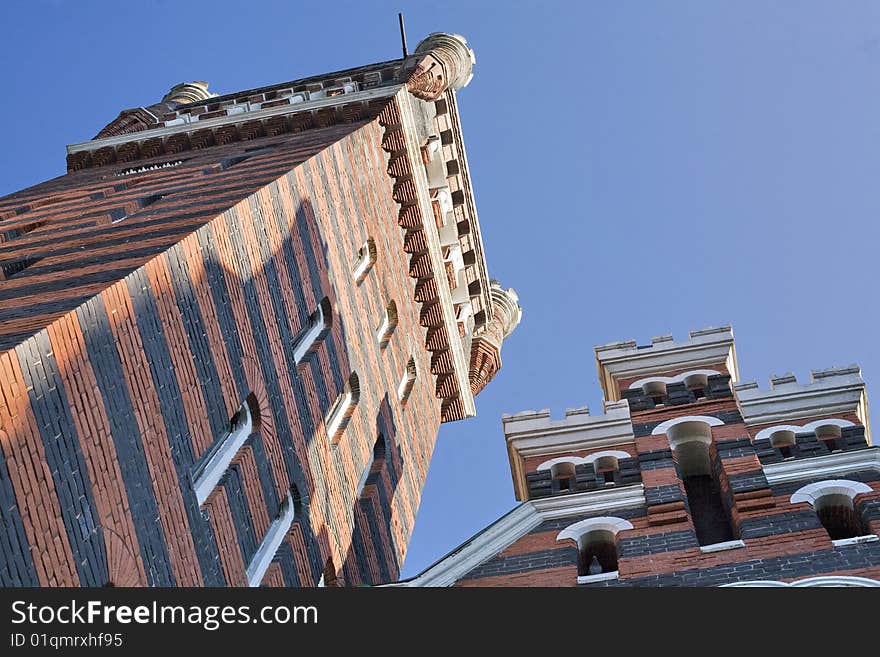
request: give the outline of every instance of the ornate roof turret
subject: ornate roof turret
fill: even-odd
[[[471,388],[474,395],[478,394],[494,377],[501,368],[501,349],[504,339],[510,335],[521,320],[522,310],[518,303],[519,298],[513,287],[505,290],[497,280],[492,280],[490,293],[492,302],[492,320],[482,332],[474,336],[471,348],[470,369],[469,375]]]

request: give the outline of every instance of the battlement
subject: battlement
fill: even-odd
[[[772,376],[769,380],[769,389],[763,391],[756,381],[734,383],[734,393],[745,422],[751,426],[779,421],[816,416],[855,413],[867,428],[868,422],[865,386],[858,364],[810,371],[810,383],[799,383],[795,375],[790,373]]]
[[[686,341],[676,342],[670,334],[654,337],[649,345],[637,345],[635,340],[614,342],[594,347],[600,381],[607,400],[619,400],[621,386],[626,387],[631,381],[652,375],[661,375],[709,366],[715,366],[728,372],[734,381],[739,377],[732,328],[727,325],[719,327],[710,327],[690,331]]]
[[[514,414],[505,414],[502,419],[517,499],[527,499],[526,459],[534,457],[550,457],[603,447],[631,443],[634,437],[628,402],[624,401],[605,402],[603,414],[591,415],[587,407],[566,409],[561,419],[552,419],[548,408],[539,411],[529,410]]]

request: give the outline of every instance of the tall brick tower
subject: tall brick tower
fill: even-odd
[[[551,419],[549,411],[529,411],[503,417],[515,492],[519,506],[416,577],[400,584],[414,586],[880,586],[880,448],[871,446],[864,384],[857,366],[813,371],[810,383],[798,383],[792,374],[771,378],[770,390],[761,390],[755,382],[740,383],[731,327],[692,331],[684,343],[663,335],[640,347],[633,340],[596,347],[599,376],[605,394],[603,414],[591,415],[587,408],[567,410],[563,419]]]
[[[306,586],[393,581],[403,560],[439,424],[475,415],[474,396],[500,368],[500,342],[519,320],[515,294],[489,281],[456,102],[456,92],[470,81],[475,56],[460,35],[432,34],[407,58],[220,96],[201,81],[177,85],[157,104],[124,111],[92,140],[68,147],[68,173],[0,200],[0,585],[237,585]]]

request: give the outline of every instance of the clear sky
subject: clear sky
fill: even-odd
[[[504,370],[478,398],[479,417],[442,427],[403,575],[413,575],[511,508],[514,502],[500,414],[547,407],[559,418],[566,407],[588,405],[598,414],[602,407],[592,347],[634,337],[641,345],[666,332],[682,340],[689,329],[732,323],[742,378],[767,383],[768,376],[792,371],[804,382],[810,370],[859,362],[875,409],[880,386],[876,323],[880,317],[876,293],[880,202],[880,2],[747,1],[435,2],[160,1],[116,2],[5,0],[0,5],[0,87],[4,148],[0,163],[0,195],[64,173],[64,145],[87,140],[125,108],[155,103],[174,83],[203,78],[220,94],[400,56],[396,11],[405,11],[410,48],[431,31],[461,32],[476,51],[475,77],[458,98],[490,274],[520,292],[523,323],[503,347]]]

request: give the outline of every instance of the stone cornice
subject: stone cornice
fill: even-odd
[[[476,411],[469,381],[470,354],[465,353],[464,346],[460,338],[450,286],[446,276],[442,275],[445,270],[444,259],[441,252],[440,237],[432,222],[426,224],[424,217],[433,218],[434,212],[425,167],[418,165],[423,161],[419,145],[419,139],[412,108],[410,95],[402,91],[395,96],[407,155],[412,165],[409,179],[414,186],[416,206],[421,217],[421,233],[425,239],[433,273],[437,297],[442,309],[443,327],[448,337],[449,350],[453,363],[457,397],[462,407],[460,418],[456,412],[445,414],[444,420],[452,420],[475,415]],[[434,374],[450,374],[450,372],[439,371],[435,368]],[[389,124],[387,129],[394,127]]]
[[[551,420],[549,410],[527,411],[513,415],[505,415],[502,419],[516,498],[522,500],[528,498],[524,460],[530,457],[569,454],[574,452],[631,443],[635,440],[628,405],[625,401],[606,404],[606,413],[598,416],[590,416],[588,409],[569,409],[562,420]]]
[[[865,386],[858,366],[812,371],[810,384],[799,384],[793,375],[773,377],[770,390],[761,390],[755,381],[734,384],[734,392],[740,412],[746,424],[751,426],[781,422],[789,423],[800,418],[827,416],[855,413],[866,428],[866,437],[870,443],[870,433]]]
[[[692,369],[725,363],[734,381],[739,377],[732,330],[730,326],[690,331],[688,341],[679,343],[674,342],[671,335],[653,338],[651,346],[639,347],[634,340],[612,343],[595,347],[597,368],[606,399],[613,401],[619,399],[618,381],[665,373],[680,369]]]
[[[464,193],[463,214],[468,227],[467,233],[461,239],[466,240],[474,252],[473,264],[468,266],[475,271],[469,278],[471,282],[479,282],[478,294],[480,301],[475,318],[475,324],[477,328],[488,324],[491,319],[493,305],[490,296],[490,286],[479,220],[474,197],[469,169],[455,93],[450,89],[445,95],[452,127],[453,143],[458,156],[459,172],[452,175],[458,183],[457,187]],[[484,310],[484,316],[480,316],[479,310]]]
[[[396,85],[292,104],[277,105],[263,109],[226,114],[179,125],[165,126],[112,136],[68,146],[68,168],[74,170],[116,162],[131,162],[168,153],[178,153],[190,148],[190,139],[210,134],[215,141],[220,135],[220,143],[257,138],[289,131],[320,127],[367,116],[373,107],[396,94],[402,85]]]
[[[641,507],[646,504],[643,484],[634,485],[603,489],[574,494],[569,494],[535,500],[530,502],[541,515],[544,520],[548,520],[581,515],[591,515],[599,513],[612,513],[618,510]]]
[[[861,470],[875,470],[880,471],[880,447],[872,447],[867,449],[833,454],[764,465],[762,470],[770,484],[779,484],[805,480],[831,477]]]
[[[440,587],[451,586],[476,567],[497,554],[546,520],[597,514],[611,514],[615,511],[630,508],[637,508],[645,504],[644,490],[642,484],[630,486],[568,495],[522,503],[500,519],[477,534],[416,576],[389,586],[424,587]]]

